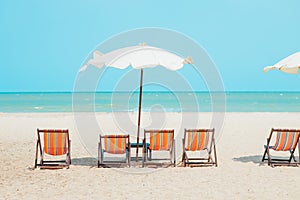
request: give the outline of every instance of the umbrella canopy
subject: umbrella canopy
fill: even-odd
[[[152,68],[158,66],[162,66],[170,70],[177,70],[183,67],[184,64],[192,63],[191,56],[184,59],[177,55],[168,51],[158,48],[152,46],[148,46],[144,44],[136,46],[132,46],[115,50],[106,54],[104,54],[97,50],[93,52],[93,57],[82,67],[80,71],[83,71],[90,65],[94,66],[98,68],[101,68],[105,66],[109,67],[113,67],[121,69],[124,69],[130,66],[136,69],[148,68]]]
[[[140,146],[139,141],[140,130],[141,112],[142,94],[143,72],[143,68],[151,68],[161,66],[174,71],[182,68],[186,64],[192,64],[192,57],[183,58],[173,53],[166,50],[144,44],[140,45],[127,47],[115,50],[108,53],[104,54],[97,50],[93,52],[93,57],[79,70],[82,71],[86,70],[89,65],[99,68],[105,67],[112,67],[120,69],[124,69],[131,66],[135,69],[140,69],[140,90],[139,101],[138,124],[137,136],[136,153],[136,160],[138,160],[138,147]]]
[[[269,66],[265,67],[263,71],[266,72],[270,70],[278,70],[282,71],[286,73],[293,74],[297,74],[300,67],[300,52],[297,52],[285,58],[279,62],[272,66]]]

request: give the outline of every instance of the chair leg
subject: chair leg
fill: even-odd
[[[173,154],[174,164],[174,168],[176,165],[176,150],[175,141],[174,143],[174,150]]]
[[[270,140],[272,135],[273,129],[272,130],[269,138],[267,138],[267,145],[266,145],[262,160],[263,163],[265,159],[266,161],[268,159],[268,165],[270,165],[270,159],[271,161],[269,151]],[[267,159],[265,157],[267,153],[268,158]]]
[[[71,148],[70,144],[71,146],[71,142],[69,139],[68,146],[68,153],[66,155],[66,160],[67,170],[69,167],[70,164],[71,166]]]
[[[184,167],[186,167],[186,160],[187,158],[185,150],[182,155],[182,162]]]
[[[145,138],[143,141],[143,149],[142,162],[142,167],[144,167],[144,164],[146,160],[145,161],[146,157],[146,153],[147,149],[146,150]]]
[[[102,166],[103,167],[104,154],[104,150],[102,148],[102,140],[100,139],[98,150],[98,154],[100,158],[98,158],[98,167]]]
[[[169,154],[170,158],[170,163],[172,166],[172,161],[173,161],[172,157],[173,151],[173,146],[170,150]]]
[[[264,162],[266,160],[265,157],[267,153],[267,149],[266,147],[262,158],[262,162]]]
[[[128,149],[128,165],[130,168],[130,164],[131,154],[130,150],[131,152],[130,146]]]
[[[185,160],[185,139],[182,139],[182,145],[183,149],[182,153],[183,151],[182,156],[182,164],[185,168],[186,165]]]
[[[101,154],[100,164],[103,165],[104,156],[104,152],[101,148],[101,152],[100,156]]]
[[[69,140],[69,151],[68,149],[69,157],[69,165],[71,165],[71,161],[72,163],[71,158],[71,140]]]
[[[212,162],[213,164],[214,161],[211,155],[211,151],[212,152],[210,148],[210,150],[206,149],[208,154],[207,162],[208,160],[208,162]]]
[[[41,156],[40,163],[40,165],[44,165],[44,161],[43,160],[44,156],[44,152],[39,156]]]
[[[37,166],[38,152],[38,142],[37,140],[36,147],[36,154],[34,168],[38,167]]]
[[[69,169],[70,164],[69,153],[67,153],[66,156],[66,168]]]
[[[149,150],[150,149],[146,148],[146,156],[150,161],[149,154]],[[143,150],[144,150],[144,149],[143,148]]]
[[[170,150],[170,160],[171,166],[172,164],[175,168],[176,159],[175,158],[175,143],[173,139],[172,144],[172,148]]]
[[[272,159],[271,159],[269,150],[269,146],[267,146],[266,151],[267,151],[268,161],[268,165],[272,167],[273,167],[272,163]]]
[[[67,153],[66,156],[66,163],[68,169],[71,161],[70,157],[70,153]]]
[[[298,155],[299,153],[298,157],[299,155],[298,160],[298,164],[300,164],[300,141],[298,139]]]
[[[100,166],[100,141],[98,144],[98,154],[97,165],[99,169]]]
[[[130,160],[131,158],[130,153],[129,151],[128,162],[128,166],[131,167],[131,163]]]
[[[290,151],[290,155],[291,154],[289,159],[288,162],[290,163],[292,160],[292,158],[294,162],[297,162],[295,156],[294,155],[294,151]]]
[[[152,150],[150,150],[146,145],[146,149],[145,153],[146,151],[146,156],[147,160],[151,161],[152,157]]]
[[[214,143],[214,152],[215,166],[217,167],[218,166],[217,159],[216,145]]]

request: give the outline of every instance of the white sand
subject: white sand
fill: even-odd
[[[273,168],[260,164],[264,144],[272,127],[293,128],[300,128],[299,113],[226,113],[223,129],[217,140],[217,150],[219,167],[202,167],[192,168],[188,167],[164,168],[155,169],[148,173],[149,169],[135,168],[125,169],[131,173],[128,173],[123,169],[111,169],[95,168],[95,161],[85,150],[80,141],[72,113],[18,114],[0,113],[0,156],[1,160],[0,171],[0,199],[45,199],[49,197],[56,199],[192,199],[298,199],[300,195],[299,184],[300,186],[300,167],[279,167]],[[33,167],[35,155],[36,128],[69,128],[72,141],[72,158],[73,164],[70,169],[56,170],[29,170]],[[174,127],[176,132],[178,128],[178,113],[168,113],[167,127]],[[114,126],[109,114],[98,114],[97,119],[104,120],[103,126],[106,131]],[[203,113],[199,124],[202,128],[210,125],[210,113]],[[180,144],[182,135],[178,134],[176,138]],[[297,159],[299,154],[296,150]]]

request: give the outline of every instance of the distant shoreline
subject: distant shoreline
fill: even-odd
[[[143,92],[142,107],[142,111],[147,112],[224,112],[300,112],[300,92],[248,92],[231,92],[221,93],[199,92],[153,92]],[[135,112],[138,110],[139,92],[107,92],[85,93],[59,92],[26,92],[0,93],[0,94],[0,112],[9,113],[16,113],[65,112],[71,112],[75,111],[84,112]]]

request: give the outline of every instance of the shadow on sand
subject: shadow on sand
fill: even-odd
[[[78,166],[85,166],[94,167],[98,167],[98,163],[97,158],[91,157],[83,157],[81,158],[72,158],[72,162],[71,165]],[[121,168],[128,167],[128,165],[126,162],[122,161],[116,161],[112,160],[104,163],[106,164],[101,167],[108,168]],[[142,159],[140,156],[137,163],[135,158],[131,158],[131,166],[137,166],[142,165]]]
[[[93,157],[83,157],[81,158],[72,158],[71,163],[72,161],[71,165],[78,166],[87,166],[93,168],[95,167],[96,169],[98,166],[97,159]],[[121,161],[110,160],[109,162],[105,162],[105,164],[100,167],[105,168],[127,168],[128,166],[129,165],[125,162],[123,161],[119,162]],[[163,168],[170,167],[170,163],[149,163],[148,162],[147,167],[152,168]],[[142,167],[142,158],[140,157],[138,158],[138,162],[136,162],[136,158],[135,157],[133,158],[132,156],[131,160],[130,165],[131,163],[131,167],[138,167],[138,168]]]
[[[84,166],[97,167],[97,159],[93,157],[84,157],[82,158],[72,158],[71,162],[72,160],[72,163],[70,164],[77,166],[75,165],[80,166]]]
[[[254,155],[252,156],[244,156],[236,158],[233,158],[233,161],[236,161],[246,163],[262,164],[262,155]]]

